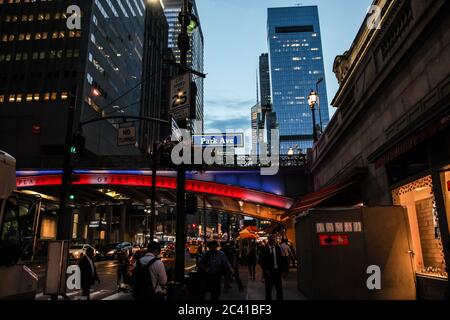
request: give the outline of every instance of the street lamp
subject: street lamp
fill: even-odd
[[[294,150],[291,146],[288,151],[287,155],[290,157],[294,156]]]
[[[317,134],[316,125],[315,110],[315,106],[317,102],[318,97],[316,92],[313,90],[311,90],[311,91],[308,98],[308,103],[312,112],[313,122],[313,136],[314,142],[317,142],[318,139]]]

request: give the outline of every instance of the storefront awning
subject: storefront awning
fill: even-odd
[[[331,185],[324,188],[315,192],[308,194],[299,198],[293,205],[282,217],[283,219],[290,216],[294,216],[310,209],[316,207],[326,200],[329,199],[345,189],[356,183],[359,180],[353,179],[349,179],[342,182]]]

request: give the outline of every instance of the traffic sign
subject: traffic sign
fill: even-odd
[[[118,131],[118,146],[133,145],[136,143],[136,127],[125,127],[123,128],[119,128]]]
[[[349,236],[347,235],[320,235],[319,238],[321,247],[322,246],[348,246],[349,244]]]
[[[190,117],[191,91],[191,72],[186,73],[176,77],[171,80],[171,99],[169,108],[169,112],[173,119],[177,121],[184,120]]]
[[[221,133],[217,134],[193,135],[193,144],[197,146],[210,147],[244,147],[244,137],[243,133]]]

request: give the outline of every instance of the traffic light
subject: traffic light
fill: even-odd
[[[74,194],[70,194],[69,197],[70,200],[74,200],[75,199],[75,195]]]
[[[197,197],[196,195],[191,193],[187,193],[186,196],[186,213],[188,214],[195,215],[196,212],[198,208],[197,201]]]
[[[73,136],[71,148],[71,154],[78,155],[82,155],[84,151],[85,147],[85,137],[78,133]]]
[[[187,20],[186,25],[187,23],[187,29],[188,33],[193,33],[195,30],[199,25],[199,21],[197,17],[193,14],[193,3],[192,1],[188,1],[188,11]],[[178,17],[180,25],[182,25],[182,18],[183,16],[181,11]]]

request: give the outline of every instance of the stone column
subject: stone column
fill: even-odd
[[[105,214],[106,224],[105,240],[105,244],[109,244],[111,241],[112,228],[113,210],[113,206],[109,205],[110,206],[106,206]]]
[[[126,223],[126,217],[127,207],[126,205],[122,205],[120,208],[120,216],[119,235],[119,240],[120,242],[124,242],[125,241]]]
[[[84,233],[85,227],[88,223],[87,215],[88,213],[86,209],[88,208],[84,207],[79,210],[78,217],[77,239],[78,240],[81,242],[83,242],[87,239],[84,238]]]
[[[95,221],[96,209],[95,205],[87,208],[87,215],[88,233],[88,237],[87,242],[92,245],[96,239],[97,237],[97,229],[95,228],[90,228],[89,225],[90,221]]]

